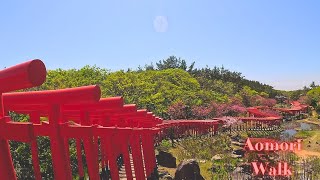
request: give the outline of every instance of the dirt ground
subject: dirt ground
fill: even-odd
[[[296,151],[295,154],[300,157],[304,158],[312,156],[319,156],[320,158],[320,152],[306,150],[302,150],[300,151]]]

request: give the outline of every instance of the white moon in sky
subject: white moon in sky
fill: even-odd
[[[153,23],[155,31],[158,32],[166,32],[168,28],[168,22],[166,17],[164,16],[156,16]]]

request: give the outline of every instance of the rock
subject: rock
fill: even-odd
[[[172,168],[176,168],[177,167],[176,163],[176,159],[172,154],[162,151],[161,150],[157,156],[156,156],[158,164],[164,167]]]
[[[204,180],[200,173],[200,170],[198,162],[194,159],[189,159],[191,160],[185,160],[181,162],[178,166],[178,167],[175,173],[175,177],[174,180]]]
[[[236,150],[235,151],[234,149],[233,154],[243,157],[245,153],[246,152],[242,149],[238,149]]]
[[[223,155],[218,154],[214,156],[211,158],[212,161],[217,160],[221,160],[223,158],[221,156]]]
[[[231,157],[234,158],[242,158],[244,156],[233,154],[231,154]]]

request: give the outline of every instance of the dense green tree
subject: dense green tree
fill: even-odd
[[[174,56],[170,56],[170,57],[164,60],[160,60],[157,64],[156,62],[157,70],[173,69],[176,68],[182,69],[186,71],[187,71],[187,65],[186,61],[184,59],[178,58]],[[191,71],[194,65],[194,61],[189,67],[189,69],[188,70]]]
[[[38,87],[36,87],[28,89],[29,90],[49,90],[67,88],[83,86],[90,85],[102,85],[102,84],[108,73],[108,70],[96,67],[97,66],[84,66],[84,67],[80,69],[76,69],[62,70],[64,69],[49,70],[47,71],[47,75],[45,83]]]
[[[186,72],[180,69],[165,69],[167,70],[157,71],[151,70],[139,72],[130,72],[126,73],[122,71],[115,72],[108,75],[103,83],[104,96],[123,96],[127,103],[134,103],[138,105],[142,108],[148,108],[152,111],[158,115],[164,115],[168,117],[166,112],[169,105],[176,101],[181,100],[189,104],[193,104],[197,103],[197,95],[200,90],[200,86],[196,79]]]
[[[201,88],[211,89],[214,84],[220,85],[218,84],[221,82],[230,84],[225,87],[233,86],[232,87],[231,91],[240,91],[245,85],[256,91],[260,93],[265,92],[269,97],[273,98],[280,93],[277,91],[272,88],[274,87],[253,80],[249,80],[244,77],[241,72],[231,71],[223,67],[218,67],[216,66],[212,68],[207,67],[203,68],[194,68],[196,62],[192,62],[188,68],[187,63],[184,59],[178,58],[175,56],[171,56],[164,60],[160,60],[154,67],[152,63],[145,66],[145,70],[161,70],[175,68],[181,69],[188,72],[198,80],[200,84]],[[142,71],[143,69],[139,67],[138,71]],[[217,80],[221,80],[220,82]]]
[[[313,80],[311,84],[310,85],[311,90],[312,89],[318,87],[318,84],[317,86]]]
[[[310,103],[311,101],[311,105],[315,108],[317,108],[318,104],[320,100],[320,87],[315,87],[317,88],[314,88],[307,92],[307,98],[308,96]]]

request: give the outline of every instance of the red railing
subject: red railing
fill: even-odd
[[[54,179],[72,179],[72,175],[70,162],[69,139],[75,139],[78,164],[78,173],[80,178],[84,178],[84,165],[82,161],[82,153],[84,149],[89,179],[100,179],[99,173],[100,169],[110,169],[111,179],[119,179],[119,173],[117,159],[122,154],[127,179],[139,179],[155,178],[156,163],[154,147],[155,141],[159,141],[169,136],[168,129],[173,130],[176,138],[188,135],[214,134],[218,125],[218,121],[177,120],[171,121],[165,121],[144,109],[138,110],[135,104],[124,105],[123,97],[100,98],[101,92],[99,86],[88,86],[55,90],[5,93],[11,91],[38,86],[44,82],[46,77],[46,70],[44,64],[39,60],[34,60],[0,71],[0,120],[0,178],[5,179],[17,179],[10,152],[8,141],[12,140],[22,142],[29,143],[31,147],[32,161],[35,179],[40,180],[41,176],[37,137],[42,136],[49,137],[53,164]],[[8,115],[9,111],[29,115],[31,122],[12,122]],[[131,169],[130,157],[131,153],[134,167],[134,175]],[[40,121],[40,117],[47,117],[48,121]]]

